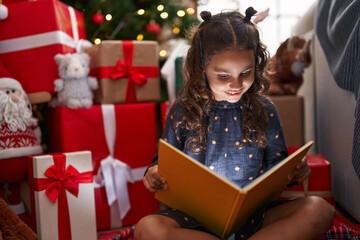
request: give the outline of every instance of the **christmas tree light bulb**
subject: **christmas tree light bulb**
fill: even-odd
[[[137,11],[138,15],[144,15],[145,14],[145,10],[144,9],[140,9]]]
[[[181,10],[179,10],[178,12],[177,10],[177,15],[180,17],[184,17],[185,15],[185,11]]]
[[[138,42],[139,41],[143,40],[144,36],[143,34],[139,34],[137,37]]]
[[[173,33],[175,34],[179,34],[180,32],[180,28],[176,27],[173,28]]]
[[[111,14],[107,14],[105,17],[106,20],[109,21],[112,19],[112,15]]]
[[[164,9],[164,5],[161,5],[161,4],[157,6],[157,10],[159,11],[163,11]]]
[[[166,50],[161,50],[159,53],[160,57],[165,57],[167,53]]]
[[[101,39],[99,38],[95,38],[94,41],[95,44],[98,45],[101,43]]]
[[[162,19],[166,19],[168,17],[168,13],[166,12],[162,12],[160,15],[160,16]]]
[[[196,11],[192,8],[187,8],[186,12],[190,15],[194,14],[195,12]]]

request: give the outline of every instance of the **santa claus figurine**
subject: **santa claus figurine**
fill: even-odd
[[[0,78],[0,160],[5,159],[25,156],[42,153],[42,149],[40,143],[41,133],[37,124],[37,120],[33,117],[31,105],[27,97],[27,95],[22,88],[21,84],[17,80],[6,77],[4,78]]]
[[[26,178],[27,170],[27,165],[26,156],[42,153],[42,148],[40,144],[41,140],[41,131],[37,124],[37,120],[32,116],[32,108],[27,96],[19,82],[11,77],[11,76],[0,62],[0,146],[0,197],[5,197],[5,189],[4,187],[7,183],[8,187],[7,201],[10,207],[24,220],[28,218],[25,212],[24,205],[20,197],[20,182]]]

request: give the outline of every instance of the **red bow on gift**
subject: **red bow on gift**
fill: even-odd
[[[115,66],[103,66],[92,69],[91,74],[92,75],[96,76],[100,79],[110,79],[127,78],[128,80],[126,92],[125,103],[133,103],[137,102],[135,84],[139,86],[144,86],[147,82],[148,78],[159,78],[159,71],[158,66],[133,66],[132,64],[134,56],[134,42],[127,40],[125,40],[121,42],[122,44],[123,56],[123,60],[119,60]]]
[[[112,75],[111,73],[111,78],[113,79],[123,77],[127,77],[128,81],[126,93],[126,103],[132,103],[137,102],[136,97],[136,93],[134,83],[135,83],[140,86],[144,85],[147,81],[147,80],[146,76],[138,71],[139,67],[132,67],[134,49],[134,45],[132,41],[123,41],[123,51],[125,63],[123,60],[119,60],[114,68]]]
[[[41,191],[45,190],[45,194],[48,196],[51,201],[55,203],[58,198],[58,224],[59,240],[71,240],[71,233],[70,220],[66,190],[72,194],[77,197],[79,190],[79,183],[89,183],[93,182],[92,171],[81,173],[70,164],[65,171],[66,161],[66,156],[61,154],[53,155],[54,165],[50,167],[45,171],[44,175],[49,178],[35,179],[35,191]]]
[[[131,65],[125,63],[124,61],[120,60],[119,60],[114,68],[114,72],[111,74],[111,78],[114,79],[124,77],[128,77],[128,80],[131,81],[140,86],[143,86],[147,81],[147,79],[145,75],[133,69]]]

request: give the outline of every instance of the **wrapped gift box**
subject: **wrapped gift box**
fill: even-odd
[[[158,43],[155,41],[124,41],[110,40],[104,41],[99,44],[85,50],[91,57],[91,74],[99,79],[99,88],[95,93],[95,98],[96,102],[106,104],[156,101],[160,99],[160,93],[158,49]]]
[[[68,153],[34,156],[28,159],[28,166],[31,206],[31,214],[34,222],[36,222],[36,228],[39,239],[62,239],[66,240],[75,239],[97,239],[95,210],[94,189],[93,185],[91,153],[88,151]]]
[[[334,204],[334,200],[331,193],[331,183],[330,164],[323,155],[319,154],[315,154],[306,156],[308,161],[309,166],[311,170],[311,174],[308,180],[303,182],[298,185],[295,185],[287,189],[282,193],[281,197],[286,199],[291,198],[298,198],[308,196],[318,196],[322,197],[327,201],[332,204]]]
[[[165,103],[160,104],[160,114],[161,120],[162,132],[165,126],[166,119],[169,106],[169,103],[167,102]]]
[[[175,60],[175,93],[177,96],[180,90],[183,86],[183,78],[182,74],[183,64],[183,57],[177,57]]]
[[[92,151],[93,163],[94,167],[93,172],[97,180],[95,184],[97,222],[97,229],[100,230],[133,225],[144,216],[158,210],[158,201],[154,198],[154,194],[147,191],[141,180],[148,165],[150,165],[157,150],[155,103],[138,103],[136,104],[106,105],[95,105],[88,109],[72,109],[65,107],[59,107],[49,110],[47,114],[49,150],[56,152],[88,150]],[[115,179],[123,182],[121,187],[114,183]],[[113,180],[107,178],[115,172],[117,176]],[[114,191],[109,190],[109,182],[115,186]],[[104,179],[98,178],[100,172]],[[118,163],[119,170],[115,169]],[[109,166],[115,167],[109,170]]]
[[[58,53],[73,53],[80,43],[79,39],[86,39],[83,14],[76,10],[59,1],[53,0],[26,1],[7,4],[9,15],[7,19],[0,21],[0,59],[7,70],[11,73],[13,77],[21,82],[22,86],[27,93],[44,92],[54,93],[54,80],[58,78],[58,71],[54,56]]]
[[[282,124],[283,129],[286,142],[288,146],[302,146],[304,143],[304,127],[303,98],[299,96],[291,95],[285,95],[283,96],[270,96],[270,100],[274,103],[279,113]]]

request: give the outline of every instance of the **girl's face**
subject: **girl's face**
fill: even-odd
[[[206,72],[209,84],[216,101],[227,101],[233,103],[239,101],[244,93],[250,88],[254,81],[255,61],[253,50],[242,50],[238,51],[234,50],[228,50],[211,56],[210,62],[206,67]]]

